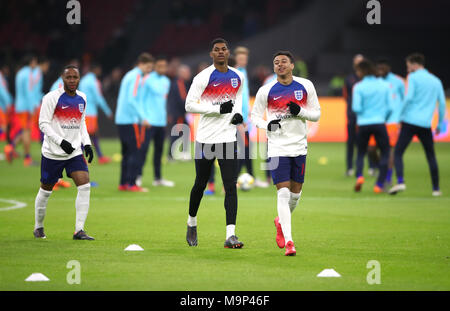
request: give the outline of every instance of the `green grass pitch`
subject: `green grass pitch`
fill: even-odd
[[[120,166],[117,162],[101,166],[95,160],[90,167],[91,180],[100,184],[91,190],[91,203],[85,229],[97,241],[73,241],[76,187],[53,192],[49,202],[45,224],[46,240],[35,240],[32,233],[34,222],[34,201],[39,185],[40,167],[24,168],[21,161],[15,161],[12,165],[0,160],[0,234],[0,291],[17,290],[220,290],[271,290],[280,291],[303,290],[450,290],[450,144],[436,144],[443,197],[431,197],[431,182],[425,156],[419,143],[411,144],[405,155],[405,178],[408,190],[395,196],[372,194],[374,177],[367,177],[361,194],[353,193],[354,178],[344,177],[344,144],[310,143],[302,198],[292,217],[293,234],[298,256],[288,257],[276,246],[273,220],[276,214],[276,192],[274,187],[238,193],[237,235],[246,244],[242,250],[223,249],[225,237],[225,214],[222,193],[203,198],[198,217],[199,247],[188,247],[185,238],[189,194],[194,178],[194,162],[167,163],[163,168],[163,176],[176,182],[175,188],[156,188],[151,186],[153,172],[150,157],[145,168],[144,185],[150,189],[149,193],[121,193],[117,191]],[[66,278],[70,270],[66,266],[70,260],[78,260],[81,265],[81,284],[68,285]],[[366,266],[371,259],[380,262],[381,284],[369,285],[366,279],[370,270]],[[101,142],[105,154],[110,155],[120,152],[118,141],[105,139]],[[50,278],[50,282],[24,282],[32,272],[41,272]],[[318,278],[317,274],[327,268],[332,268],[341,274],[341,278]],[[10,206],[3,200],[15,200],[28,204],[24,208],[5,211],[1,209]],[[131,244],[138,244],[144,248],[144,252],[125,252],[124,248]],[[33,157],[38,160],[40,153],[39,144],[33,144]],[[320,164],[320,157],[327,157],[329,162]]]

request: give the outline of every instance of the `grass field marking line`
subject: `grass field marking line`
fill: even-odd
[[[27,204],[26,203],[13,200],[9,200],[0,198],[0,202],[4,202],[9,203],[14,205],[6,207],[2,207],[1,206],[0,211],[6,211],[10,210],[23,208],[27,206]]]

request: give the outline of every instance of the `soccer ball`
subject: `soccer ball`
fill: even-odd
[[[254,178],[250,174],[246,173],[239,175],[237,182],[240,189],[244,191],[248,191],[252,189],[254,184]]]

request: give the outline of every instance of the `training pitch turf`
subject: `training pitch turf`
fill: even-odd
[[[167,163],[163,168],[163,177],[177,182],[174,188],[152,188],[152,158],[148,157],[143,184],[150,189],[148,193],[125,193],[117,191],[119,172],[119,162],[100,166],[95,159],[90,168],[91,180],[99,184],[91,189],[91,203],[86,225],[87,233],[95,237],[96,241],[73,241],[76,187],[53,192],[48,205],[45,223],[46,240],[35,240],[32,233],[34,224],[34,200],[39,186],[40,166],[25,168],[17,159],[12,165],[0,160],[0,290],[276,290],[450,290],[450,144],[436,144],[443,197],[431,197],[431,181],[422,147],[417,143],[411,144],[405,155],[405,178],[408,190],[395,196],[375,195],[372,191],[374,177],[368,177],[361,193],[353,193],[354,178],[344,177],[344,144],[309,143],[305,182],[301,200],[292,217],[294,239],[298,256],[286,258],[275,242],[276,191],[273,187],[238,193],[239,204],[236,234],[246,244],[242,250],[223,249],[225,237],[225,214],[221,189],[220,174],[216,174],[218,194],[203,198],[198,215],[199,247],[188,247],[185,238],[189,194],[194,178],[194,162]],[[67,269],[67,262],[77,260],[81,265],[81,284],[69,285],[65,279],[73,267]],[[371,259],[380,262],[381,285],[367,284],[367,275],[372,270],[366,266]],[[121,151],[117,140],[102,140],[103,152],[110,156]],[[35,272],[41,272],[49,278],[50,282],[25,282],[26,277]],[[329,267],[340,273],[341,278],[318,278],[317,274]],[[140,252],[125,252],[124,248],[131,244],[138,244],[146,250]],[[24,208],[4,210],[13,204],[4,200],[11,200],[26,203]],[[33,144],[33,157],[40,160],[40,145]]]

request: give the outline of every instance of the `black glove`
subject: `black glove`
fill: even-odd
[[[91,163],[93,159],[94,156],[93,151],[91,145],[85,145],[84,148],[85,155],[88,159],[88,163]]]
[[[297,116],[301,110],[301,107],[297,104],[291,101],[286,105],[290,108],[289,109],[291,114]]]
[[[267,130],[270,131],[275,131],[279,128],[281,128],[281,124],[280,123],[281,119],[276,119],[274,120],[273,120],[268,123]]]
[[[243,123],[243,118],[241,114],[239,113],[235,113],[233,117],[232,116],[231,124],[236,125]]]
[[[226,102],[225,102],[220,105],[220,114],[222,114],[231,113],[234,105],[232,101],[230,100]]]
[[[71,142],[70,144],[67,140],[63,139],[60,145],[60,146],[67,154],[71,154],[75,149],[72,147]]]

